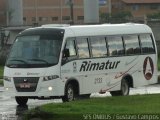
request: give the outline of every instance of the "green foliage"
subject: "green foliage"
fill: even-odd
[[[4,66],[0,66],[0,78],[3,76]]]
[[[114,14],[112,14],[112,17],[115,18],[120,19],[118,18],[125,19],[132,17],[132,15],[130,11],[121,11],[123,12],[118,12]]]
[[[110,17],[110,15],[106,13],[100,13],[100,21],[103,23],[108,22]]]
[[[132,16],[131,12],[127,11],[123,11],[115,13],[114,13],[110,15],[111,14],[101,13],[100,14],[100,18],[101,22],[117,23],[125,22],[129,21],[130,18],[132,18]]]
[[[160,19],[160,12],[156,12],[158,13],[149,14],[148,13],[147,18],[154,19]]]
[[[0,80],[0,86],[3,86],[3,80]]]
[[[1,80],[3,76],[4,66],[0,66],[0,86],[4,85],[3,84],[3,80]]]

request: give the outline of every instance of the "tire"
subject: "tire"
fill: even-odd
[[[64,102],[68,102],[76,100],[75,99],[75,91],[72,85],[73,84],[68,84],[65,89],[65,94],[62,98],[63,103]]]
[[[122,96],[126,96],[129,95],[129,85],[128,81],[124,78],[122,81],[121,86],[121,91],[120,91]]]
[[[117,91],[112,91],[109,93],[113,96],[125,96],[129,95],[129,85],[126,79],[124,78],[121,83],[121,90]]]
[[[26,97],[17,97],[16,95],[15,99],[17,103],[18,104],[23,106],[27,104],[28,100],[28,98]]]

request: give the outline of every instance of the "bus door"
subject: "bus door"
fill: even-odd
[[[83,79],[84,78],[80,78],[83,77],[79,75],[78,68],[78,64],[77,59],[78,59],[77,55],[75,42],[75,38],[68,38],[66,41],[65,46],[63,52],[62,62],[61,69],[61,77],[63,80],[67,80],[66,81],[71,79],[78,80],[79,84],[83,84],[81,83]]]

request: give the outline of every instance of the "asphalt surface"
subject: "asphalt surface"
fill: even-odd
[[[0,120],[21,120],[21,116],[23,112],[27,110],[35,107],[38,106],[49,103],[62,103],[62,100],[61,99],[53,100],[32,100],[32,99],[28,101],[28,105],[23,107],[18,106],[14,98],[8,97],[10,96],[5,96],[3,93],[3,87],[0,87]],[[158,93],[156,94],[160,93],[160,84],[157,84],[148,86],[143,87],[135,88],[130,89],[130,95],[141,94],[153,94]],[[92,97],[107,97],[111,96],[109,92],[108,92],[104,94],[95,93],[90,96]]]

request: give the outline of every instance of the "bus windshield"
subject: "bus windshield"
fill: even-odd
[[[13,68],[30,68],[47,67],[52,66],[58,64],[60,52],[62,41],[63,38],[54,37],[54,35],[33,35],[29,36],[19,36],[15,41],[15,42],[12,47],[10,54],[6,63],[6,66]]]

